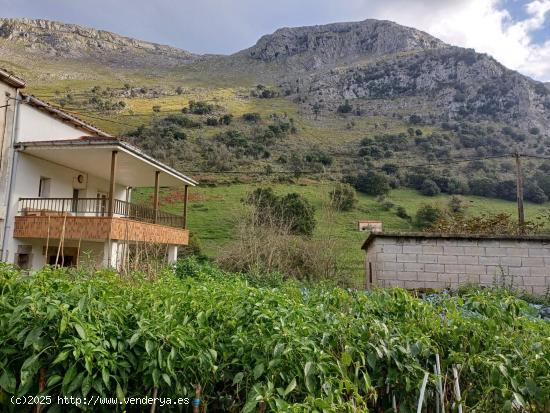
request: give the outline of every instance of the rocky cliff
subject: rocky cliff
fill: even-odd
[[[0,38],[13,46],[22,47],[26,53],[33,55],[55,57],[80,60],[88,59],[117,65],[139,67],[139,65],[157,65],[162,66],[179,64],[193,61],[197,56],[187,51],[168,46],[125,37],[106,31],[41,19],[18,19],[0,18]]]

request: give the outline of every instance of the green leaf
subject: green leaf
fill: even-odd
[[[30,331],[25,340],[23,348],[26,348],[36,342],[39,338],[41,333],[42,333],[43,329],[42,327],[35,327]]]
[[[214,361],[217,359],[217,354],[216,350],[212,349],[209,349],[209,351]]]
[[[163,380],[170,386],[171,386],[171,380],[168,374],[164,373],[162,375]]]
[[[273,357],[276,358],[280,358],[280,357],[284,351],[285,346],[284,345],[283,343],[278,343],[275,347],[273,353]]]
[[[311,361],[307,361],[304,367],[304,376],[307,377],[312,373],[312,369],[313,363]]]
[[[234,386],[235,384],[239,384],[243,380],[244,376],[244,373],[242,372],[238,372],[234,377],[233,382]]]
[[[154,345],[150,340],[146,340],[145,347],[147,353],[149,354],[153,351]]]
[[[62,335],[66,329],[66,328],[68,324],[68,316],[64,315],[63,315],[60,321],[59,332],[60,335]]]
[[[14,394],[16,390],[16,379],[12,372],[9,370],[5,369],[1,376],[0,377],[0,387],[4,389],[7,393],[12,394]]]
[[[255,411],[257,405],[259,400],[256,399],[256,397],[253,397],[248,400],[243,408],[242,413],[250,413]]]
[[[350,366],[352,362],[352,358],[350,354],[347,352],[343,352],[341,358],[342,363],[345,367],[349,367]]]
[[[102,379],[106,387],[110,386],[109,385],[110,375],[108,370],[104,367],[102,369]]]
[[[284,391],[284,396],[286,396],[290,393],[295,389],[297,385],[296,378],[293,378],[293,379],[288,385]]]
[[[82,388],[81,386],[82,394],[85,398],[86,397],[92,387],[92,377],[88,375],[88,376],[85,377],[82,382]]]
[[[141,333],[137,332],[133,334],[129,341],[130,348],[131,347],[133,347],[138,340],[140,336],[140,334]]]
[[[49,377],[46,384],[46,388],[50,388],[54,386],[62,380],[62,377],[59,375],[53,375]]]
[[[73,364],[67,371],[64,376],[62,386],[62,387],[65,393],[67,389],[68,389],[68,387],[75,378],[77,374],[77,371],[76,364]]]
[[[263,363],[259,363],[261,364],[256,365],[253,371],[253,376],[255,380],[259,378],[263,373],[264,371],[264,367]]]
[[[122,388],[118,382],[117,381],[116,390],[116,396],[119,402],[120,402],[124,403],[125,395],[122,389]]]
[[[67,359],[70,353],[69,349],[58,354],[52,364],[55,365],[62,362]]]
[[[26,359],[23,363],[20,372],[20,389],[25,388],[31,381],[39,368],[38,355],[34,355]]]
[[[81,339],[86,339],[86,333],[83,327],[79,324],[76,324],[75,322],[74,326],[77,332]]]

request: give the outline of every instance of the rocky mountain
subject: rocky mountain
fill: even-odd
[[[440,48],[447,46],[443,42],[426,33],[388,21],[369,19],[361,22],[345,23],[338,23],[326,25],[280,29],[270,35],[265,35],[252,47],[242,51],[237,54],[266,62],[282,62],[286,65],[295,69],[310,70],[323,69],[367,58],[373,58],[397,53],[416,52]]]
[[[543,136],[550,136],[550,90],[548,86],[508,69],[490,56],[447,44],[424,32],[388,21],[372,20],[316,26],[279,29],[272,34],[261,37],[254,46],[229,56],[200,56],[175,48],[120,36],[110,32],[44,20],[0,19],[0,61],[22,63],[41,60],[32,70],[36,72],[44,71],[59,59],[78,64],[67,68],[67,72],[59,75],[59,79],[75,79],[87,77],[86,70],[94,73],[94,80],[103,71],[109,76],[116,75],[118,68],[131,69],[130,79],[140,73],[146,78],[156,78],[164,84],[194,79],[194,84],[211,89],[213,84],[235,87],[245,84],[249,87],[262,82],[275,89],[267,96],[278,96],[297,106],[300,116],[313,117],[335,115],[356,116],[347,123],[355,123],[354,119],[374,116],[403,121],[413,116],[420,124],[437,125],[447,121],[492,122],[522,129],[538,131],[534,136],[539,144]],[[161,87],[141,93],[144,98],[170,94]],[[132,96],[137,93],[133,88],[119,92],[119,97]],[[58,72],[64,70],[63,65],[48,73],[50,83]],[[82,61],[103,65],[99,70],[82,65]]]
[[[21,52],[42,57],[58,58],[78,60],[91,60],[126,67],[138,68],[142,65],[172,66],[193,61],[198,57],[187,51],[172,47],[130,38],[106,31],[41,19],[23,19],[0,18],[0,39],[9,46],[22,48]]]

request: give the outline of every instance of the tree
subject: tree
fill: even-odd
[[[495,197],[496,193],[496,190],[494,181],[486,177],[482,177],[478,178],[475,178],[469,181],[469,185],[471,194],[480,196],[489,197]]]
[[[302,195],[295,193],[290,193],[280,199],[280,208],[282,221],[290,225],[291,233],[302,235],[311,236],[315,227],[316,223],[314,215],[314,208]]]
[[[543,190],[536,182],[530,181],[525,187],[524,193],[525,199],[534,203],[541,204],[548,201],[548,197]]]
[[[390,187],[388,178],[384,174],[380,174],[372,171],[367,171],[369,172],[359,174],[354,180],[354,186],[357,191],[364,193],[368,195],[384,195],[390,191]]]
[[[452,196],[448,202],[448,207],[451,212],[455,214],[459,214],[463,213],[465,208],[463,199],[457,196]]]
[[[497,183],[495,188],[496,196],[502,199],[513,201],[517,199],[517,185],[516,181],[512,180],[506,180]]]
[[[439,187],[434,181],[430,179],[425,179],[420,190],[421,193],[426,196],[433,196],[437,195],[441,193],[441,191]]]
[[[425,228],[433,225],[444,216],[443,212],[438,206],[434,205],[426,204],[422,204],[416,213],[416,224],[421,228]]]
[[[261,116],[259,113],[255,112],[250,112],[252,113],[246,113],[242,115],[243,120],[247,122],[257,123],[258,122],[261,120]]]
[[[348,100],[344,100],[346,101],[342,104],[338,106],[337,111],[339,113],[346,114],[352,112],[353,108],[351,104],[350,104]]]
[[[330,195],[331,206],[335,209],[339,211],[348,211],[352,209],[357,200],[356,195],[355,189],[350,185],[345,183],[339,183],[331,190]]]
[[[282,197],[277,196],[271,188],[258,188],[248,195],[244,202],[248,204],[253,205],[256,211],[255,216],[258,225],[271,225],[275,224],[282,228],[287,228],[293,234],[311,236],[316,224],[313,206],[302,195],[295,193],[290,193]]]

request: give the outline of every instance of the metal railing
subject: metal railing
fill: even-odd
[[[19,215],[30,216],[108,216],[108,208],[109,200],[106,198],[19,198]],[[184,222],[183,216],[180,216],[152,208],[148,206],[137,204],[115,199],[113,205],[113,216],[118,217],[123,217],[137,221],[153,223],[172,227],[183,228]]]

